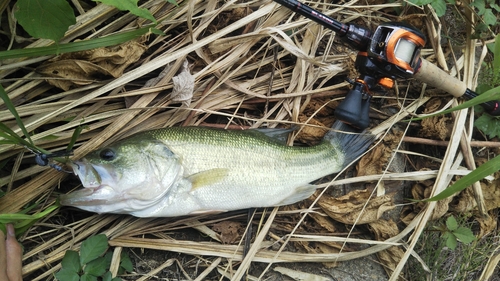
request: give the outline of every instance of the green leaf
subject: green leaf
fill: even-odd
[[[105,259],[104,257],[100,257],[98,258],[93,260],[87,263],[84,268],[84,273],[89,274],[95,276],[100,276],[104,274],[108,268],[110,266],[105,263]]]
[[[464,227],[459,227],[459,228],[455,230],[452,232],[457,238],[459,240],[463,243],[467,244],[475,240],[476,238],[472,232],[471,229]]]
[[[124,269],[124,270],[128,272],[132,272],[133,270],[133,265],[131,260],[128,254],[124,252],[122,252],[121,255],[120,267]]]
[[[0,224],[6,224],[11,223],[15,226],[16,236],[24,233],[27,229],[39,219],[46,216],[53,211],[59,207],[57,206],[50,206],[42,212],[35,214],[31,215],[23,214],[22,212],[18,213],[10,214],[0,214]]]
[[[81,132],[84,128],[84,126],[81,126],[81,125],[76,128],[75,129],[73,133],[70,141],[66,149],[66,151],[71,151],[73,148],[77,140],[81,133]],[[88,126],[87,127],[88,129]]]
[[[103,281],[122,281],[122,279],[118,277],[112,278],[112,275],[110,271],[106,272],[103,276],[102,275]]]
[[[102,280],[105,281],[112,281],[112,275],[110,271],[106,272],[102,277]]]
[[[5,213],[1,214],[0,215],[0,221],[8,221],[7,223],[17,220],[27,220],[38,219],[44,217],[57,208],[57,206],[50,206],[42,212],[36,214],[30,215],[20,213],[6,214]]]
[[[64,268],[55,274],[55,276],[56,278],[61,281],[78,281],[80,280],[80,276],[77,273],[66,269]]]
[[[455,236],[451,233],[447,232],[446,235],[442,235],[445,236],[446,236],[446,246],[451,249],[454,250],[456,249],[457,245],[457,240]]]
[[[15,58],[32,57],[50,55],[55,55],[64,53],[81,51],[115,45],[120,44],[150,32],[150,27],[145,27],[139,29],[111,35],[104,37],[86,40],[64,44],[54,45],[43,47],[22,49],[18,49],[0,52],[0,60]]]
[[[143,8],[139,8],[137,4],[138,0],[94,0],[92,1],[99,2],[100,2],[107,5],[113,6],[122,11],[128,11],[136,16],[151,20],[152,22],[156,24],[157,22],[153,15],[147,9]]]
[[[493,8],[498,12],[500,12],[500,6],[498,4],[494,3],[495,4],[491,4],[489,5]]]
[[[437,16],[440,17],[444,15],[446,11],[446,4],[444,0],[435,0],[435,1],[431,3],[431,5],[435,11]]]
[[[111,252],[106,252],[106,254],[105,254],[103,263],[105,263],[107,269],[108,268],[109,268],[111,264],[112,258],[113,253]]]
[[[80,277],[80,281],[97,281],[98,279],[97,277],[89,274],[84,274]]]
[[[70,250],[67,250],[61,262],[62,268],[77,273],[79,273],[81,268],[80,265],[80,258],[78,252]]]
[[[493,26],[496,24],[497,20],[496,16],[493,13],[492,9],[488,9],[490,8],[486,9],[484,14],[483,17],[484,22],[488,25]]]
[[[80,263],[82,266],[95,259],[101,256],[106,250],[108,246],[108,241],[106,235],[102,234],[92,236],[88,238],[82,243],[80,253]]]
[[[24,146],[31,146],[31,144],[27,141],[17,135],[17,134],[4,124],[0,122],[0,137],[4,138],[4,139],[0,141],[1,144],[12,144]]]
[[[16,122],[29,142],[32,146],[34,145],[27,130],[26,129],[15,107],[7,94],[2,86],[0,84],[0,96],[4,102],[4,103],[9,110],[14,116],[16,120]]]
[[[416,5],[424,5],[432,3],[435,0],[410,0],[408,1]]]
[[[152,28],[151,27],[150,32],[153,34],[161,36],[165,36],[166,34],[161,30],[156,28]]]
[[[485,114],[484,114],[474,121],[474,126],[486,134],[488,134],[488,137],[491,138],[498,136],[500,137],[500,121],[498,118]]]
[[[76,23],[76,19],[72,8],[66,0],[17,0],[17,9],[14,14],[20,25],[33,37],[49,39],[53,40],[57,42],[63,37],[69,26]]]
[[[441,200],[450,196],[457,192],[461,191],[476,182],[480,180],[489,175],[494,173],[500,169],[500,154],[494,158],[483,164],[467,175],[463,177],[437,195],[431,198],[423,200],[427,202],[430,201],[436,201]]]
[[[471,8],[472,7],[476,7],[478,11],[478,15],[483,15],[485,12],[486,8],[484,0],[477,0],[475,1],[470,3]]]
[[[481,94],[493,88],[492,87],[492,86],[488,84],[479,84],[476,88],[476,93]]]
[[[500,71],[500,35],[499,33],[496,37],[494,46],[494,50],[493,71],[495,73],[499,73]]]
[[[455,218],[453,217],[455,216],[451,216],[447,218],[446,223],[447,228],[452,231],[457,229],[458,228],[458,224]]]

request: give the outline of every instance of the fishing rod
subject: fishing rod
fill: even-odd
[[[435,65],[426,60],[421,58],[420,53],[425,44],[426,39],[424,34],[413,26],[399,22],[390,22],[379,25],[374,32],[366,28],[353,24],[344,24],[295,0],[273,0],[283,6],[336,32],[340,39],[358,52],[355,63],[360,75],[353,83],[353,87],[335,110],[335,115],[338,119],[355,127],[361,129],[367,128],[369,124],[369,111],[370,101],[372,96],[370,90],[377,85],[387,88],[393,88],[395,78],[409,78],[413,77],[431,86],[447,92],[456,97],[463,97],[471,99],[479,95],[467,87],[465,83],[450,75]],[[493,116],[500,116],[500,101],[490,101],[481,104],[487,113]]]

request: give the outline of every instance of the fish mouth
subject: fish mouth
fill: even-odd
[[[109,202],[109,200],[99,199],[92,199],[93,195],[97,194],[99,187],[95,188],[89,187],[85,187],[82,189],[80,189],[67,194],[60,195],[60,204],[64,206],[76,206],[74,207],[83,206],[92,206],[105,204]]]
[[[101,167],[95,166],[84,160],[80,161],[75,161],[71,163],[71,166],[75,175],[79,177],[80,181],[82,182],[83,188],[60,196],[60,201],[61,205],[78,207],[85,206],[92,206],[108,204],[112,201],[116,202],[117,193],[113,188],[106,184],[103,184],[103,177],[110,177],[107,173],[103,174],[104,169]]]

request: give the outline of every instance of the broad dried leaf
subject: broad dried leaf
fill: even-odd
[[[345,251],[349,251],[348,247],[341,244],[337,244],[334,242],[328,242],[324,241],[320,242],[296,241],[294,244],[310,254],[335,254],[340,252],[340,249],[343,249]],[[328,268],[332,268],[337,266],[337,262],[323,262],[323,265]]]
[[[497,221],[497,217],[495,216],[486,216],[488,217],[477,216],[475,220],[479,222],[480,230],[479,234],[477,235],[478,239],[480,239],[485,236],[489,235],[495,231],[496,231],[498,223]]]
[[[321,227],[328,231],[328,233],[334,233],[338,232],[338,231],[330,217],[326,217],[317,213],[310,213],[309,216],[315,220]]]
[[[422,120],[421,124],[422,128],[419,132],[419,136],[428,138],[432,139],[436,139],[445,140],[449,136],[450,132],[448,123],[450,122],[451,118],[443,116],[435,116]]]
[[[404,255],[404,251],[398,247],[394,246],[387,249],[377,253],[378,258],[389,276],[390,276]],[[395,222],[391,220],[379,220],[369,224],[370,230],[374,233],[375,237],[378,241],[383,241],[399,234],[399,230]]]
[[[239,222],[229,221],[223,221],[213,225],[212,230],[218,233],[218,235],[223,244],[230,244],[235,243],[239,239],[241,235],[240,235],[244,230],[243,226]]]
[[[426,181],[424,182],[417,183],[412,187],[411,191],[413,199],[417,200],[421,200],[429,197],[432,191],[434,183],[431,181]],[[449,205],[453,198],[454,197],[449,197],[444,199],[437,202],[432,214],[429,220],[433,220],[441,218],[447,213],[450,207]],[[414,212],[417,213],[425,207],[427,203],[423,202],[419,202],[414,205]]]
[[[76,53],[72,53],[62,56],[63,58],[67,56],[69,58],[79,58],[87,60],[100,66],[110,72],[113,77],[120,77],[128,66],[138,61],[147,48],[142,44],[135,41],[130,41],[116,46],[108,47]]]
[[[432,139],[436,139],[445,140],[450,134],[450,123],[451,118],[447,117],[443,114],[444,115],[431,116],[433,117],[423,119],[421,123],[421,128],[417,134],[422,137],[427,137]],[[429,114],[435,112],[441,108],[443,103],[440,98],[433,98],[425,104],[424,114]]]
[[[181,102],[188,107],[190,105],[194,90],[194,84],[195,80],[194,77],[190,72],[189,68],[189,64],[187,60],[185,60],[178,75],[172,78],[173,84],[173,88],[171,96],[172,97],[172,101],[177,102]]]
[[[56,87],[67,90],[74,86],[81,86],[90,84],[97,80],[101,80],[106,77],[120,77],[126,68],[139,59],[146,49],[143,45],[133,41],[115,46],[95,49],[86,51],[64,54],[37,68],[37,72],[50,77],[62,78],[65,80],[57,79],[49,79],[48,82]]]
[[[382,173],[386,164],[400,141],[402,136],[401,131],[393,134],[389,134],[385,137],[383,141],[371,150],[362,158],[360,160],[357,166],[357,176],[371,175],[378,174]]]
[[[297,141],[311,145],[317,144],[323,137],[328,130],[320,128],[321,127],[328,128],[322,123],[314,118],[309,119],[309,117],[304,115],[299,115],[299,123],[306,123],[315,126],[304,126],[300,131],[296,138]]]
[[[37,68],[37,72],[45,76],[59,78],[63,79],[48,79],[47,82],[54,86],[62,89],[66,91],[70,89],[73,86],[81,86],[88,85],[105,77],[111,74],[105,69],[85,60],[61,60],[51,63],[45,64]]]
[[[395,206],[393,202],[393,195],[386,195],[378,197],[373,196],[370,200],[371,190],[355,190],[344,196],[336,198],[330,195],[325,194],[319,199],[318,203],[325,213],[326,213],[334,220],[347,224],[364,224],[373,222],[379,219],[385,211],[392,210]],[[369,199],[368,203],[365,202]]]

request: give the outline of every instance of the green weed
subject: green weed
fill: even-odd
[[[72,8],[67,0],[58,0],[44,1],[43,5],[39,5],[39,0],[17,0],[17,8],[14,14],[20,25],[32,36],[36,38],[41,38],[50,39],[57,42],[62,38],[70,26],[76,23],[76,18]],[[93,0],[96,2],[101,2],[107,5],[113,6],[122,11],[128,11],[135,15],[149,20],[156,24],[156,20],[148,10],[143,8],[139,8],[137,4],[138,0]],[[177,3],[171,0],[168,2]]]
[[[457,221],[454,216],[447,217],[446,224],[437,225],[433,228],[441,232],[441,238],[446,241],[446,246],[452,250],[455,250],[459,241],[465,244],[468,244],[476,239],[470,228],[458,225]]]
[[[495,11],[500,14],[500,6],[496,0],[476,0],[471,2],[469,7],[472,8],[475,13],[480,19],[479,23],[474,26],[475,31],[473,37],[476,38],[480,38],[493,27],[498,24],[497,16],[495,15]],[[419,6],[424,5],[430,4],[440,18],[442,16],[446,13],[447,4],[455,5],[459,1],[453,0],[408,0],[409,2]]]
[[[485,64],[480,76],[477,91],[480,95],[485,92],[500,85],[500,33],[495,39],[495,43],[488,46],[490,50],[493,55],[493,62]],[[487,114],[482,114],[475,122],[475,127],[482,131],[486,134],[491,138],[500,137],[500,121],[499,117],[491,116]],[[481,108],[477,108],[476,107],[477,111],[481,111]]]
[[[23,234],[23,233],[37,221],[42,218],[47,216],[59,207],[57,206],[51,206],[47,208],[43,211],[35,214],[30,215],[26,214],[28,212],[33,209],[37,205],[34,205],[29,208],[27,208],[22,211],[18,213],[12,214],[0,214],[0,231],[3,231],[5,233],[6,229],[5,224],[13,224],[16,232],[16,236]]]
[[[452,235],[445,233],[457,233],[457,229],[463,228],[465,232],[469,232],[472,224],[467,222],[467,217],[462,216],[438,220],[429,223],[427,230],[423,232],[414,250],[422,260],[413,259],[409,259],[406,268],[406,279],[419,281],[430,280],[477,280],[489,258],[490,254],[494,251],[498,244],[499,236],[487,236],[480,239],[475,239],[467,244],[460,241],[452,249],[454,241],[450,243]],[[467,236],[469,240],[473,238],[472,231]],[[429,269],[425,270],[421,263],[424,263]],[[455,242],[459,236],[455,235]]]
[[[108,240],[105,234],[99,234],[88,238],[81,243],[80,253],[72,250],[67,250],[61,262],[62,269],[58,272],[55,275],[58,280],[65,281],[95,281],[99,280],[108,281],[118,281],[122,279],[117,277],[113,278],[109,269],[111,264],[112,254],[111,252],[106,252],[108,248]],[[128,255],[122,252],[120,263],[120,268],[118,273],[122,274],[127,271],[132,271],[133,267],[132,263]]]

